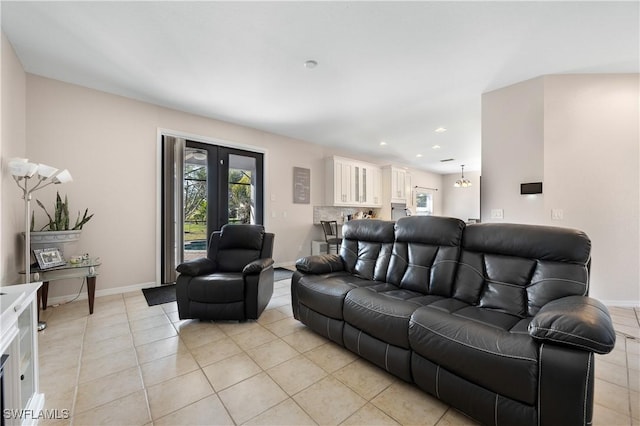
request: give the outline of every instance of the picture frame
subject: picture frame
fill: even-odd
[[[311,170],[307,168],[293,167],[293,203],[298,204],[310,204],[310,188]]]
[[[59,248],[45,248],[43,249],[34,249],[33,251],[37,262],[40,269],[47,269],[65,265],[66,263]]]

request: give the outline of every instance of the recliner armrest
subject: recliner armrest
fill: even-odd
[[[258,259],[246,265],[243,269],[243,275],[250,275],[259,274],[263,270],[273,265],[274,264],[274,260],[270,258],[263,259]]]
[[[321,274],[340,271],[344,270],[342,259],[339,255],[331,254],[327,254],[323,255],[317,255],[304,257],[297,260],[296,265],[296,269],[301,272],[309,274]]]
[[[215,272],[217,268],[217,264],[214,260],[207,258],[199,258],[191,260],[182,263],[176,267],[176,271],[182,274],[191,276],[195,276],[206,275]]]
[[[606,306],[599,301],[585,296],[569,296],[549,302],[544,306],[540,310],[533,318],[528,328],[529,334],[535,339],[568,345],[584,350],[591,351],[601,354],[609,353],[613,349],[616,339],[612,321]]]

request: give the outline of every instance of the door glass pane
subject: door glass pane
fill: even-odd
[[[207,151],[190,147],[185,148],[184,175],[184,235],[184,260],[192,259],[205,256],[207,243],[207,178],[208,174],[207,165]]]
[[[256,159],[253,157],[244,156],[233,154],[229,154],[228,193],[228,223],[255,224],[256,188]]]

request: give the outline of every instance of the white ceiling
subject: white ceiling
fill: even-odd
[[[626,2],[126,2],[1,2],[2,27],[27,72],[312,142],[351,149],[399,163],[440,173],[457,172],[464,163],[466,170],[479,170],[481,149],[481,93],[546,74],[573,73],[638,73],[640,59],[639,2]],[[302,65],[311,58],[320,64],[313,70]],[[448,128],[446,133],[433,132],[438,127]],[[439,163],[444,158],[455,158],[451,163]]]

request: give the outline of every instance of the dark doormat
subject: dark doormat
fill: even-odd
[[[291,278],[293,271],[289,270],[290,269],[283,268],[277,267],[279,268],[274,268],[274,281],[278,281],[285,280]]]
[[[142,289],[144,295],[149,306],[152,306],[176,301],[176,287],[175,283],[170,285],[164,285],[159,287],[155,287]]]

